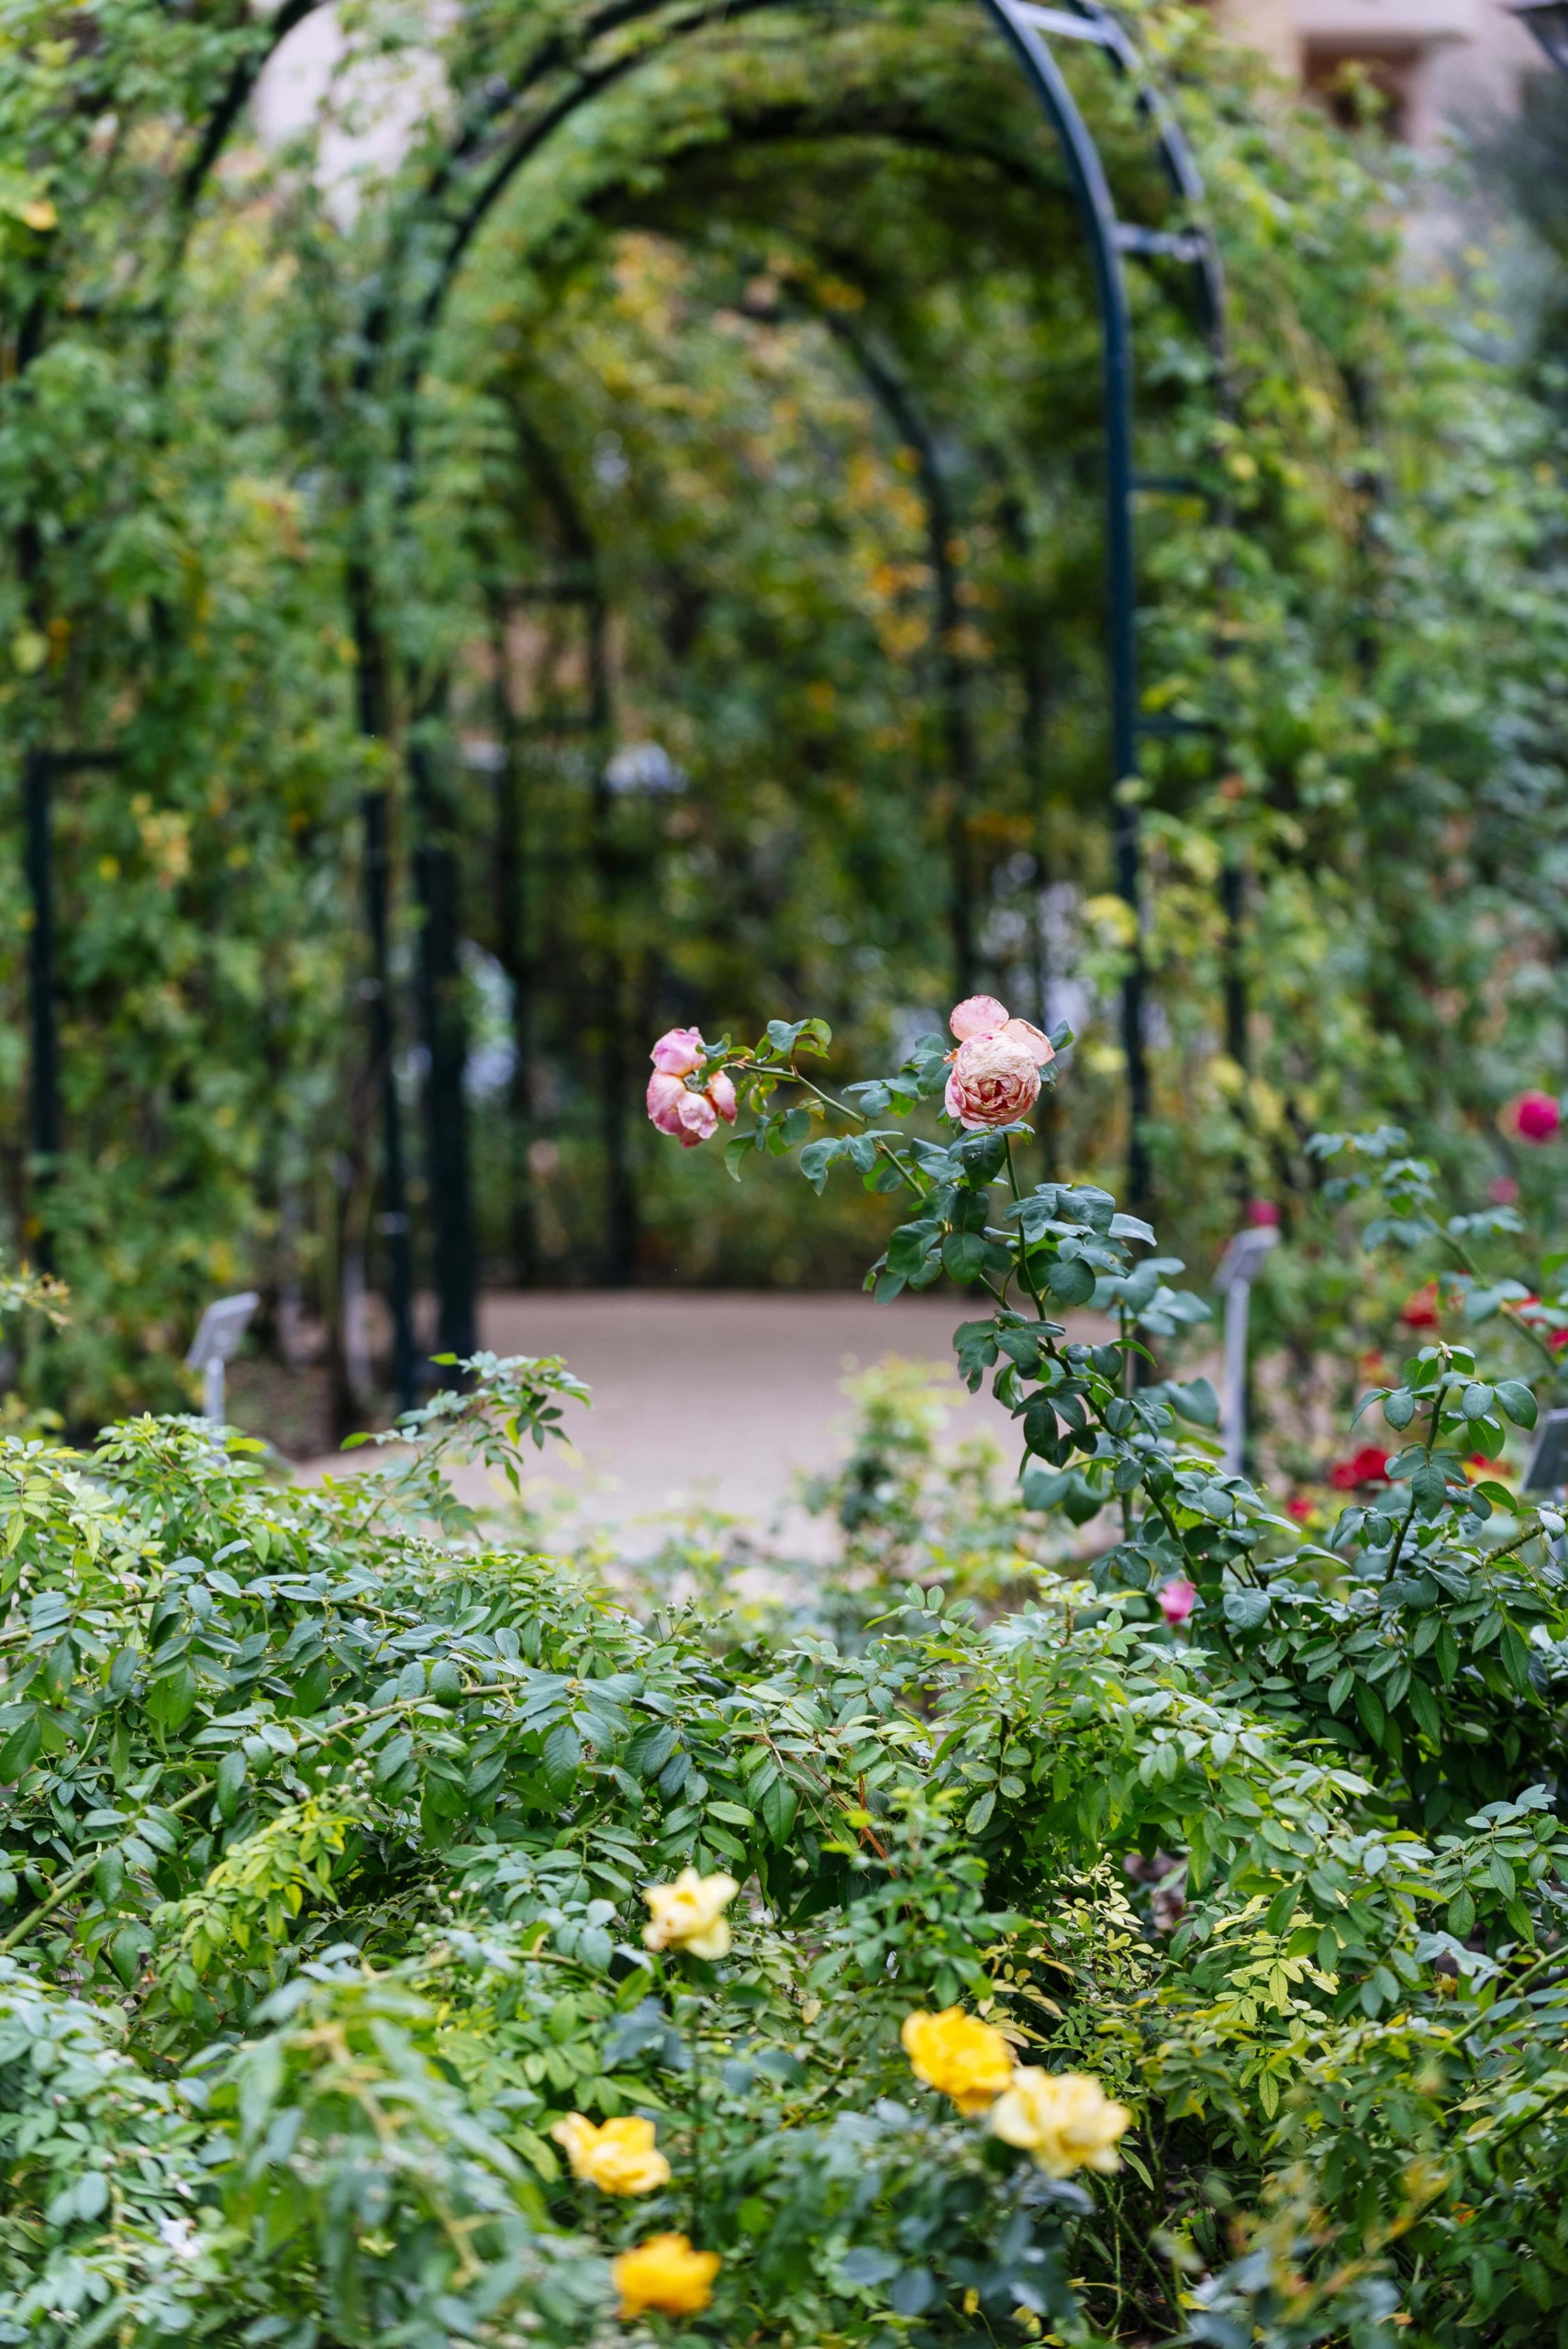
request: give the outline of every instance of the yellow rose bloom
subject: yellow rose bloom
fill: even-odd
[[[555,2122],[550,2134],[565,2150],[573,2176],[613,2196],[644,2195],[669,2182],[672,2168],[665,2155],[655,2149],[655,2122],[641,2117],[613,2118],[600,2127],[575,2111]]]
[[[714,1960],[726,1956],[731,1946],[731,1931],[723,1912],[740,1888],[736,1880],[724,1873],[704,1877],[688,1865],[672,1885],[648,1887],[643,1895],[652,1915],[643,1932],[644,1945],[651,1951],[684,1950],[699,1958]]]
[[[1133,2120],[1128,2108],[1106,2098],[1095,2078],[1077,2073],[1053,2074],[1040,2068],[1020,2066],[1013,2072],[1010,2087],[991,2110],[990,2126],[1004,2141],[1030,2153],[1039,2166],[1053,2178],[1063,2178],[1075,2168],[1087,2167],[1100,2173],[1112,2173],[1121,2165],[1115,2146]]]
[[[713,2281],[722,2264],[719,2254],[695,2251],[684,2233],[666,2232],[654,2235],[620,2255],[613,2262],[612,2277],[621,2297],[618,2313],[623,2320],[633,2320],[651,2308],[672,2317],[694,2315],[705,2310],[711,2300]]]
[[[1013,2075],[1013,2055],[1002,2032],[955,2006],[937,2014],[917,2011],[907,2014],[901,2027],[901,2041],[915,2073],[921,2081],[953,2099],[961,2112],[971,2115],[984,2110],[1008,2086]]]

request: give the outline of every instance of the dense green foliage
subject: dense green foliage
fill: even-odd
[[[324,1331],[341,1413],[356,1379],[354,1297],[382,1272],[373,967],[361,939],[363,808],[390,816],[395,1074],[413,1131],[417,1226],[457,1238],[471,1188],[482,1257],[497,1273],[804,1280],[843,1276],[881,1227],[858,1197],[813,1224],[776,1185],[742,1216],[720,1182],[692,1205],[638,1130],[635,1034],[695,1013],[711,1027],[820,1002],[852,1051],[900,1052],[962,971],[1084,1033],[1081,1087],[1046,1137],[1054,1165],[1104,1178],[1126,1145],[1115,1001],[1129,931],[1110,885],[1094,306],[1061,160],[1006,53],[964,8],[889,5],[850,17],[780,6],[710,19],[667,6],[611,29],[585,6],[473,7],[442,34],[379,5],[355,10],[321,127],[268,154],[247,125],[250,79],[302,8],[267,19],[103,0],[61,26],[45,0],[13,0],[0,26],[0,116],[11,157],[0,246],[0,626],[12,746],[113,753],[117,764],[59,769],[54,818],[65,1153],[51,1183],[28,1160],[21,844],[13,831],[0,1113],[6,1225],[17,1251],[48,1243],[83,1308],[28,1380],[73,1416],[176,1398],[170,1352],[210,1289],[255,1279],[277,1331],[302,1303]],[[1555,427],[1473,343],[1464,300],[1411,287],[1382,178],[1317,117],[1289,114],[1195,11],[1133,12],[1204,166],[1231,291],[1228,406],[1173,277],[1141,266],[1135,284],[1143,465],[1193,481],[1193,495],[1142,500],[1147,710],[1201,729],[1150,744],[1144,818],[1157,1158],[1191,1247],[1207,1246],[1239,1183],[1305,1199],[1313,1127],[1394,1112],[1473,1178],[1507,1092],[1560,1074]],[[1068,60],[1129,217],[1173,220],[1126,102],[1080,56]],[[653,740],[684,772],[684,789],[638,794],[606,780],[614,747]],[[399,75],[406,142],[355,148],[353,125]],[[1323,1300],[1308,1280],[1291,1304],[1301,1330]]]
[[[613,2321],[609,2266],[628,2245],[677,2230],[723,2263],[684,2315],[621,2320],[686,2340],[1309,2343],[1533,2343],[1564,2327],[1560,1675],[1568,1635],[1556,1513],[1518,1501],[1504,1447],[1538,1408],[1507,1348],[1527,1343],[1530,1309],[1500,1280],[1464,1291],[1476,1330],[1520,1322],[1496,1371],[1438,1338],[1368,1402],[1404,1440],[1382,1508],[1351,1507],[1321,1543],[1218,1463],[1203,1383],[1138,1380],[1144,1333],[1166,1336],[1194,1311],[1144,1226],[1095,1187],[1012,1181],[1020,1129],[939,1136],[920,1109],[945,1073],[936,1039],[840,1113],[807,1073],[819,1031],[777,1024],[755,1052],[719,1048],[760,1112],[733,1156],[802,1150],[815,1186],[842,1160],[908,1201],[878,1283],[954,1276],[991,1304],[957,1331],[959,1364],[1016,1411],[1028,1457],[1004,1586],[993,1571],[1007,1514],[975,1487],[923,1528],[924,1438],[884,1397],[833,1494],[849,1537],[842,1571],[781,1633],[719,1607],[652,1606],[491,1539],[445,1486],[443,1466],[472,1450],[509,1475],[582,1395],[561,1364],[473,1362],[472,1389],[426,1406],[386,1469],[309,1491],[271,1482],[254,1445],[189,1422],[128,1422],[83,1457],[17,1442],[4,1454],[0,2112],[10,2179],[0,2231],[0,2337],[31,2343],[590,2341]],[[914,2077],[898,2040],[906,2015],[956,2005],[986,2016],[1037,2069],[1090,2073],[1134,2115],[1114,2176],[1054,2176]],[[688,1865],[734,1880],[733,1942],[702,1958],[643,1948],[644,1890]],[[575,2182],[551,2132],[570,2114],[650,2118],[671,2176],[620,2192]],[[1440,1249],[1428,1170],[1373,1136],[1348,1162],[1379,1194],[1367,1244]],[[1075,1553],[1040,1568],[1041,1511],[1082,1528]],[[1518,1219],[1503,1210],[1458,1227],[1459,1244],[1508,1247]],[[1093,1304],[1109,1316],[1104,1341],[1072,1341],[1052,1310]]]

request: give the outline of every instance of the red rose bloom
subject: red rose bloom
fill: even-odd
[[[1351,1491],[1364,1486],[1388,1482],[1387,1469],[1388,1454],[1377,1446],[1364,1447],[1349,1460],[1336,1464],[1329,1471],[1328,1482],[1336,1490]]]

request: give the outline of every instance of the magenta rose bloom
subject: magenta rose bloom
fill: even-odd
[[[944,1100],[947,1112],[967,1130],[977,1130],[1010,1124],[1028,1116],[1040,1091],[1040,1069],[1032,1047],[1001,1031],[972,1038],[960,1045],[947,1080]]]
[[[1531,1090],[1520,1095],[1512,1106],[1512,1120],[1520,1140],[1537,1145],[1550,1141],[1557,1134],[1561,1122],[1561,1113],[1558,1102],[1545,1092]]]

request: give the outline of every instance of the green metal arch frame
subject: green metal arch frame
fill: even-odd
[[[1189,274],[1196,322],[1209,345],[1218,411],[1225,405],[1225,282],[1218,249],[1204,214],[1204,183],[1189,146],[1126,27],[1102,1],[982,0],[1016,55],[1062,150],[1088,247],[1101,332],[1113,834],[1117,890],[1141,921],[1141,863],[1137,797],[1118,787],[1139,775],[1141,737],[1172,726],[1140,719],[1136,499],[1142,491],[1194,486],[1139,476],[1134,462],[1136,368],[1127,261],[1176,265]],[[421,228],[436,228],[439,257],[415,305],[412,337],[400,357],[399,473],[406,495],[417,478],[417,377],[467,250],[519,170],[579,108],[684,38],[710,29],[717,20],[706,5],[676,5],[649,44],[597,61],[590,53],[596,39],[663,17],[667,0],[611,0],[589,17],[574,56],[547,41],[513,84],[492,85],[428,175],[399,228],[361,342],[361,384],[368,393],[396,334],[400,265]],[[1104,160],[1055,52],[1064,39],[1087,47],[1129,85],[1182,217],[1179,226],[1150,227],[1119,217]],[[1129,1198],[1145,1206],[1152,1187],[1145,1128],[1150,1105],[1142,958],[1136,953],[1123,985],[1121,1025],[1129,1117]],[[387,1229],[399,1236],[408,1229],[395,1103],[388,1102],[384,1166]],[[406,1244],[393,1248],[393,1308],[400,1364],[412,1364]],[[789,0],[729,0],[725,24]],[[384,811],[366,807],[367,839],[384,838]],[[544,100],[532,118],[517,124],[515,112],[537,91]],[[385,936],[386,908],[367,906],[373,935]],[[470,1210],[466,1199],[446,1203],[466,1231]],[[370,882],[384,888],[385,861],[376,858]],[[370,621],[372,597],[361,592],[357,611]],[[464,1319],[464,1299],[450,1300],[453,1323]],[[456,1257],[473,1263],[466,1239]]]

